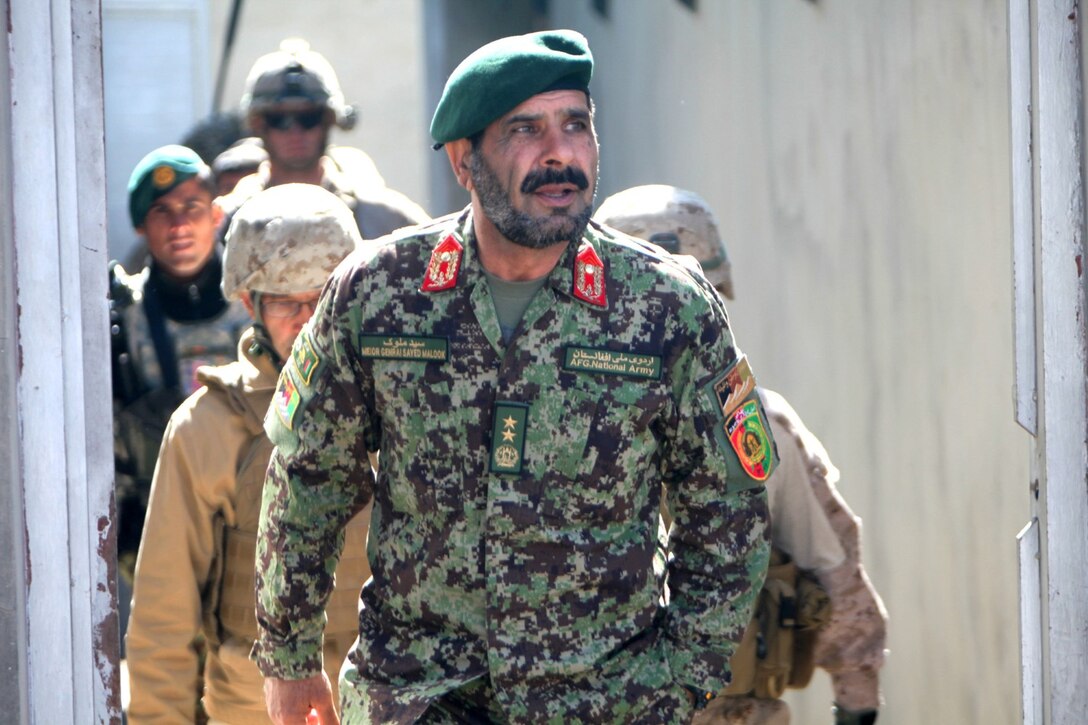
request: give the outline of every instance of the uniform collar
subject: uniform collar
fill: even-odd
[[[473,230],[471,206],[467,206],[456,218],[454,224],[439,235],[430,250],[430,257],[422,278],[420,288],[424,293],[437,294],[473,284],[485,274],[479,259],[476,238]],[[578,242],[569,244],[548,276],[547,284],[559,293],[591,307],[606,309],[608,288],[607,269],[600,256],[601,240],[590,226]]]

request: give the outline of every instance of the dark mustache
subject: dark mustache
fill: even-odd
[[[569,183],[575,185],[580,191],[588,188],[588,179],[582,171],[574,167],[568,166],[563,169],[548,168],[532,171],[526,176],[521,185],[521,192],[526,194],[531,193],[543,185]]]

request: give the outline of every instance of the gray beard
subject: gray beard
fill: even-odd
[[[577,215],[572,215],[563,210],[557,210],[545,217],[533,217],[514,208],[509,196],[496,175],[483,158],[479,150],[474,150],[471,155],[469,168],[474,187],[485,215],[505,238],[518,245],[532,249],[541,249],[581,238],[592,215],[592,204]]]

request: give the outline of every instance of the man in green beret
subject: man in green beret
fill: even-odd
[[[706,280],[661,250],[590,222],[597,176],[598,146],[588,88],[594,63],[585,38],[573,31],[548,31],[498,40],[471,54],[450,76],[430,129],[472,201],[463,211],[390,236],[365,253],[352,256],[332,274],[310,324],[297,338],[264,426],[274,444],[258,533],[256,662],[264,675],[268,713],[275,723],[337,722],[320,660],[323,614],[346,520],[371,500],[374,506],[368,553],[374,577],[362,588],[359,639],[340,672],[341,703],[344,722],[682,723],[728,682],[728,657],[740,639],[768,563],[767,510],[763,483],[778,462],[749,362],[736,346],[720,299]],[[663,551],[657,547],[661,481],[676,518]],[[366,464],[367,453],[381,450],[377,474]]]
[[[147,247],[148,261],[138,273],[128,274],[119,262],[110,262],[110,305],[115,447],[115,483],[117,488],[119,569],[126,583],[130,583],[140,540],[152,476],[166,422],[177,405],[200,386],[194,373],[200,365],[226,363],[234,358],[237,341],[248,324],[248,315],[240,303],[229,303],[220,292],[221,265],[214,234],[222,213],[213,205],[215,186],[210,169],[191,148],[169,144],[150,151],[135,166],[128,183],[129,211],[133,227]]]

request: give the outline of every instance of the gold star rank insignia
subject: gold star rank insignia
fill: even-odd
[[[498,401],[495,407],[490,463],[490,470],[495,473],[518,474],[522,470],[525,439],[525,431],[529,407],[522,403]]]

